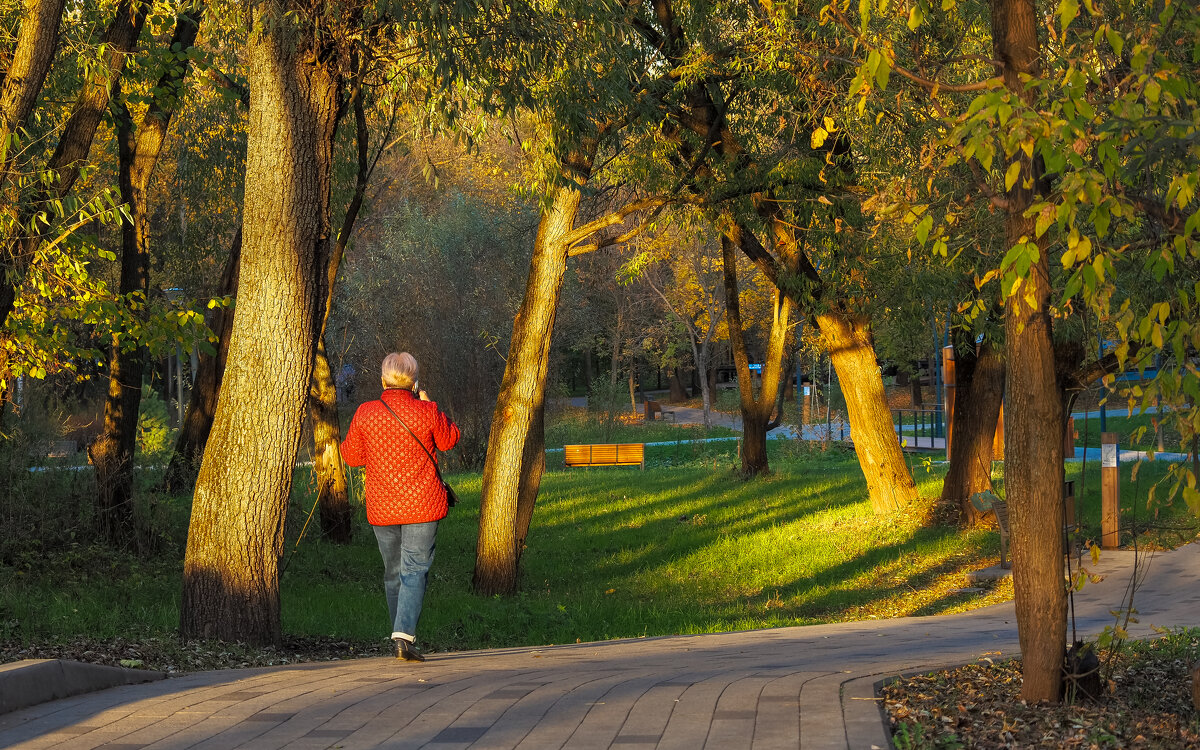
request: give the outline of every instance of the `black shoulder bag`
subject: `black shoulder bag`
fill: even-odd
[[[383,404],[392,415],[404,428],[409,433],[430,459],[434,467],[437,478],[445,490],[448,506],[453,508],[458,502],[458,498],[452,487],[442,478],[437,461],[416,435],[392,408],[384,401],[380,399]]]

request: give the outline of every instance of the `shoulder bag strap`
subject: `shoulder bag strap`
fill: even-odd
[[[391,414],[412,437],[425,453],[433,464],[435,469],[435,473],[440,481],[442,480],[438,463],[430,452],[421,441],[398,414],[382,399],[379,400]]]

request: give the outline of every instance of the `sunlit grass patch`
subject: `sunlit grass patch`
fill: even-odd
[[[695,459],[669,466],[654,463],[655,456],[671,456],[676,446],[651,448],[649,468],[552,469],[545,474],[515,596],[481,598],[471,592],[481,487],[479,473],[461,473],[448,477],[464,500],[442,524],[418,638],[432,650],[545,644],[671,634],[702,633],[948,611],[1001,599],[1005,590],[961,594],[967,571],[993,563],[999,551],[995,533],[931,525],[924,510],[875,517],[852,451],[773,440],[769,445],[773,475],[746,483],[735,475],[737,444],[731,441],[698,445]],[[353,544],[340,546],[321,541],[315,525],[296,543],[314,496],[300,473],[289,513],[282,585],[283,627],[289,635],[347,641],[367,653],[388,634],[376,542],[359,509]],[[151,565],[116,566],[102,582],[57,576],[49,607],[18,607],[15,601],[40,601],[39,580],[25,581],[19,593],[0,592],[0,606],[11,623],[5,639],[55,641],[90,632],[107,638],[131,629],[148,636],[171,634],[177,624],[180,558],[172,557]],[[944,466],[914,467],[922,493],[936,495]],[[351,476],[357,493],[362,487],[358,475]]]

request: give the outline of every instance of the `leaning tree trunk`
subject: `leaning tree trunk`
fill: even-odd
[[[917,497],[916,487],[903,456],[895,430],[866,320],[828,311],[817,316],[817,323],[826,349],[830,354],[846,404],[854,447],[867,483],[874,512],[882,514],[902,508]]]
[[[991,489],[991,473],[996,429],[1003,400],[1005,373],[1004,363],[990,342],[982,342],[978,355],[974,353],[975,344],[973,339],[965,343],[967,351],[956,357],[955,370],[957,382],[953,406],[954,421],[949,466],[943,485],[941,502],[959,508],[961,521],[966,527],[979,523],[980,515],[970,501],[971,495]]]
[[[549,345],[569,249],[559,240],[573,228],[580,204],[580,193],[574,186],[558,188],[551,206],[540,221],[523,302],[516,318],[506,366],[492,422],[482,481],[481,511],[473,583],[476,592],[485,595],[512,593],[516,588],[520,548],[526,535],[541,477],[538,463],[527,460],[534,454],[541,454],[540,431],[532,427],[542,414]]]
[[[65,0],[26,0],[15,47],[8,65],[0,92],[0,144],[8,144],[10,136],[24,128],[34,108],[55,55]],[[12,161],[13,154],[5,152],[0,160],[5,166]]]
[[[191,487],[194,483],[211,429],[227,358],[234,317],[234,308],[216,307],[210,312],[208,325],[218,338],[215,353],[201,352],[185,417],[164,477],[164,488],[174,494]],[[240,224],[231,243],[230,255],[222,275],[220,296],[233,298],[237,296],[242,237]]]
[[[38,193],[30,203],[21,207],[17,227],[46,226],[33,220],[37,211],[47,212],[54,201],[63,199],[72,189],[88,156],[96,131],[108,109],[113,91],[123,73],[126,61],[135,49],[149,10],[149,4],[125,0],[119,4],[103,38],[104,60],[84,82],[70,115],[64,124],[55,150],[46,164],[46,172],[54,177],[39,188]],[[0,323],[6,321],[15,303],[17,289],[41,238],[41,231],[33,231],[19,238],[5,238],[6,248],[0,260]]]
[[[1008,374],[1006,400],[1005,483],[1010,512],[1015,607],[1022,658],[1022,699],[1030,703],[1060,701],[1066,634],[1066,597],[1063,575],[1063,510],[1061,500],[1063,469],[1062,409],[1057,382],[1050,310],[1051,290],[1046,236],[1036,240],[1036,257],[1022,283],[1014,288],[1005,305],[1006,350],[1013,366]],[[1037,7],[1033,0],[993,0],[992,31],[994,50],[1006,88],[1012,97],[1031,103],[1037,92],[1026,88],[1026,81],[1040,74]],[[1007,247],[1035,242],[1035,219],[1025,215],[1040,188],[1041,177],[1032,160],[1018,149],[1019,176],[1006,193],[1005,231]]]
[[[237,313],[217,410],[195,490],[186,551],[180,629],[185,636],[274,644],[280,640],[279,562],[282,554],[284,523],[311,375],[314,340],[329,245],[329,207],[333,136],[339,96],[338,59],[329,49],[313,49],[311,42],[281,21],[287,8],[277,1],[255,5],[253,24],[245,55],[251,94],[243,219],[244,239]]]
[[[190,65],[172,66],[161,76],[155,89],[156,94],[134,136],[131,114],[123,102],[119,102],[117,121],[120,190],[131,219],[122,223],[122,256],[119,289],[122,296],[134,302],[133,315],[145,321],[149,291],[150,233],[147,190],[162,149],[183,80]],[[146,352],[143,346],[124,341],[114,334],[110,355],[109,384],[103,417],[104,431],[89,449],[97,480],[97,509],[103,535],[112,542],[122,541],[132,522],[133,467]],[[198,33],[201,10],[197,9],[179,16],[168,49],[190,50]]]

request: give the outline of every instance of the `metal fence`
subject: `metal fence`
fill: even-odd
[[[944,440],[940,446],[935,442],[945,437],[942,409],[892,409],[892,420],[899,439],[905,447],[934,449],[944,447]]]

